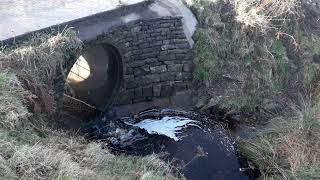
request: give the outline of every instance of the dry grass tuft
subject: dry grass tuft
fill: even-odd
[[[0,109],[0,127],[4,128],[13,129],[23,126],[23,124],[26,122],[22,121],[26,119],[31,115],[27,109],[24,105],[24,97],[29,94],[27,91],[22,88],[21,84],[18,80],[16,76],[13,74],[5,73],[1,73],[0,76],[0,100],[1,104]]]
[[[67,65],[69,63],[73,64],[79,55],[82,49],[82,42],[75,36],[73,32],[68,29],[66,29],[61,32],[56,33],[54,36],[51,34],[36,34],[27,41],[19,44],[15,47],[11,47],[3,50],[0,57],[1,64],[15,72],[24,88],[29,90],[34,96],[27,97],[29,107],[33,113],[46,113],[49,115],[53,115],[56,108],[56,100],[62,96],[65,80],[68,72]]]
[[[286,21],[286,17],[290,15],[295,15],[300,16],[299,12],[298,7],[300,7],[300,0],[234,0],[234,5],[236,13],[237,13],[236,20],[248,26],[263,28],[275,28],[273,22]]]
[[[81,52],[82,48],[82,42],[74,35],[72,31],[67,29],[63,31],[58,33],[53,36],[49,34],[38,34],[34,35],[31,39],[21,44],[14,48],[11,48],[6,51],[6,56],[2,59],[9,64],[12,69],[19,69],[23,74],[27,74],[33,77],[35,81],[51,87],[55,78],[57,71],[62,73],[66,73],[63,66],[66,62],[64,61],[71,61],[70,56],[75,57]],[[64,74],[65,76],[68,74]]]
[[[247,140],[243,140],[240,142],[240,146],[245,155],[255,162],[262,171],[265,179],[271,178],[280,179],[320,179],[320,173],[320,116],[319,111],[320,105],[319,103],[314,105],[304,102],[300,108],[294,107],[290,110],[294,112],[294,115],[280,116],[272,120],[267,128],[257,134],[254,138]]]

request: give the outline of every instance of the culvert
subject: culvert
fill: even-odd
[[[99,44],[93,46],[87,47],[84,51],[75,62],[69,71],[66,83],[65,98],[66,109],[69,109],[68,112],[80,111],[88,111],[88,107],[100,111],[106,111],[113,101],[116,95],[119,90],[120,84],[122,77],[122,59],[120,54],[118,50],[113,46],[109,44]]]

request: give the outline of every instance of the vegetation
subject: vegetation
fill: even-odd
[[[318,103],[313,105],[309,102],[302,102],[299,108],[294,106],[287,110],[287,114],[280,115],[271,120],[268,126],[259,131],[252,139],[239,141],[242,152],[256,164],[258,165],[263,174],[263,178],[268,179],[320,179],[320,116],[319,112],[320,104]]]
[[[83,137],[75,133],[63,131],[56,126],[61,120],[55,116],[57,109],[56,87],[57,77],[64,77],[64,70],[65,63],[70,63],[74,57],[78,56],[82,48],[82,44],[80,40],[76,38],[71,30],[66,30],[60,33],[44,34],[36,35],[24,43],[8,48],[2,48],[0,55],[0,176],[5,179],[126,179],[176,179],[176,175],[172,171],[170,166],[159,159],[156,154],[144,157],[136,157],[123,155],[117,156],[110,153],[103,143],[95,142],[89,142]]]
[[[209,94],[214,100],[215,104],[210,105],[224,107],[233,112],[255,111],[258,109],[262,109],[267,106],[270,100],[279,103],[286,101],[287,96],[296,96],[305,89],[316,76],[316,72],[319,67],[313,60],[314,54],[308,52],[317,52],[311,44],[318,44],[319,33],[314,29],[308,29],[316,20],[318,16],[313,17],[309,17],[312,12],[302,13],[310,9],[310,3],[304,3],[293,0],[281,1],[264,0],[264,1],[249,0],[243,1],[218,1],[198,0],[191,4],[199,20],[199,29],[195,36],[196,41],[195,45],[196,63],[197,67],[195,73],[196,80],[207,87],[206,93],[202,92],[198,94]],[[306,39],[313,39],[307,43]]]
[[[320,31],[320,3],[315,0],[185,0],[199,19],[199,27],[195,35],[195,79],[199,86],[199,99],[206,101],[197,103],[202,110],[214,107],[223,110],[231,119],[240,114],[250,113],[268,120],[265,127],[260,129],[248,139],[238,139],[240,151],[260,168],[264,179],[320,179],[320,173],[320,102]],[[64,90],[64,81],[67,73],[65,67],[79,56],[82,49],[82,44],[69,29],[51,34],[39,34],[20,44],[9,48],[1,48],[0,55],[0,176],[6,179],[177,179],[170,166],[162,161],[155,155],[140,157],[122,155],[118,156],[110,153],[101,142],[89,142],[82,136],[56,128],[61,120],[55,115],[59,111],[58,100]]]
[[[203,111],[213,107],[222,110],[232,119],[241,120],[247,119],[252,121],[256,120],[263,121],[267,126],[259,129],[248,139],[239,139],[239,145],[242,152],[260,168],[264,179],[320,179],[319,125],[320,121],[319,112],[320,59],[319,52],[320,48],[319,33],[320,3],[315,0],[301,1],[303,0],[189,0],[188,3],[195,13],[199,21],[199,28],[195,36],[195,60],[196,68],[195,73],[196,83],[207,88],[199,88],[199,106]],[[247,117],[248,112],[251,116]]]

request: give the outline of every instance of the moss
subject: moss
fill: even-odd
[[[195,49],[195,53],[197,58],[197,65],[198,65],[194,73],[195,77],[197,80],[206,81],[210,81],[215,78],[217,69],[217,64],[218,58],[217,53],[214,46],[213,45],[210,41],[210,38],[207,33],[204,29],[200,29],[196,32],[195,37],[195,39],[197,39],[194,49]]]
[[[1,72],[0,75],[0,88],[4,88],[7,84],[7,73],[5,73]]]
[[[271,52],[276,62],[276,64],[271,81],[271,89],[273,93],[278,93],[285,90],[288,85],[290,79],[293,71],[295,69],[293,63],[290,62],[288,56],[287,58],[287,54],[286,49],[281,40],[275,40],[271,47]]]

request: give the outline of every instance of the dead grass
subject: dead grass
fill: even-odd
[[[0,109],[0,127],[11,129],[19,128],[19,127],[23,126],[24,122],[24,119],[27,119],[31,115],[27,109],[24,105],[24,96],[28,95],[27,91],[22,88],[21,84],[18,80],[16,76],[13,74],[5,73],[1,73],[0,78],[1,85],[0,88],[0,100],[1,104]]]
[[[282,1],[276,0],[233,0],[234,7],[237,14],[236,16],[236,20],[248,26],[265,29],[266,28],[277,28],[276,25],[284,21],[288,20],[288,16],[293,15],[300,16],[299,8],[301,2],[298,0],[280,0]]]
[[[268,127],[267,127],[257,134],[254,138],[247,140],[241,140],[240,145],[241,149],[244,154],[256,163],[262,171],[265,179],[320,179],[320,150],[319,152],[320,144],[320,115],[319,113],[320,103],[313,105],[309,102],[302,102],[301,107],[291,107],[292,115],[288,114],[285,116],[278,116],[271,121]]]
[[[65,80],[68,72],[68,64],[72,64],[79,55],[82,49],[82,43],[74,34],[71,30],[66,29],[61,32],[57,32],[55,35],[51,34],[36,34],[34,35],[26,41],[20,43],[12,47],[6,48],[2,50],[2,54],[0,57],[0,61],[3,66],[14,72],[25,89],[27,89],[37,97],[28,97],[28,108],[35,113],[45,113],[48,115],[54,115],[57,106],[56,101],[63,95]]]
[[[45,139],[38,136],[33,132],[33,136],[32,141],[27,142],[20,139],[20,137],[12,137],[12,135],[1,135],[0,156],[0,174],[10,179],[167,179],[177,179],[177,177],[171,173],[173,171],[168,164],[160,160],[156,155],[152,155],[144,157],[136,157],[123,155],[119,156],[112,155],[107,149],[102,149],[102,144],[93,142],[89,143],[80,136],[75,136],[61,132],[57,132],[51,131]],[[18,136],[30,135],[28,133],[19,132]]]

